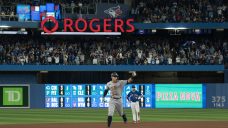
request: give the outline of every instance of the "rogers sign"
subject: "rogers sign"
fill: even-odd
[[[75,21],[69,18],[65,18],[63,22],[64,32],[76,32],[74,31],[80,32],[84,32],[88,29],[92,32],[128,32],[126,33],[134,32],[135,30],[135,28],[133,24],[134,20],[135,19],[128,19],[124,21],[125,20],[119,19],[114,19],[114,24],[111,23],[112,19],[98,19],[96,18],[89,21],[86,20],[81,18],[75,20]],[[52,33],[57,31],[59,27],[59,23],[58,22],[54,17],[50,16],[48,17],[46,17],[41,23],[41,27],[44,32],[48,33]],[[54,23],[54,27],[50,29],[45,26],[45,23],[49,21],[49,20],[53,22]],[[83,27],[79,27],[79,24],[83,23]],[[110,29],[110,27],[114,27],[114,30]],[[99,23],[94,26],[92,25],[95,23]],[[123,28],[126,27],[127,29]]]

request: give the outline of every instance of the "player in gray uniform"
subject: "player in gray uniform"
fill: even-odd
[[[105,100],[104,99],[110,89],[110,91],[111,97],[109,102],[108,115],[107,121],[108,125],[108,128],[110,128],[112,120],[112,117],[114,113],[115,109],[116,109],[119,115],[122,116],[124,123],[128,122],[127,121],[127,118],[123,111],[122,98],[122,92],[124,85],[125,85],[132,82],[134,77],[136,76],[136,72],[132,72],[131,71],[132,75],[128,80],[120,80],[118,79],[119,77],[117,73],[115,72],[114,71],[111,75],[111,81],[107,83],[106,88],[103,95],[103,102],[105,102]]]

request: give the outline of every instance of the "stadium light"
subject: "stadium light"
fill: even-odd
[[[8,28],[12,26],[3,25],[0,25],[0,28]]]
[[[224,31],[224,29],[216,29],[216,31]]]
[[[10,35],[19,34],[25,35],[29,34],[25,31],[0,31],[0,34],[6,34]]]
[[[117,36],[121,35],[121,32],[59,32],[47,33],[41,32],[41,35],[108,35]]]
[[[48,73],[48,71],[40,71],[40,73]]]
[[[201,32],[201,30],[199,29],[195,29],[194,31],[196,34],[200,34]]]
[[[184,30],[188,28],[185,27],[168,27],[164,29],[173,30]]]

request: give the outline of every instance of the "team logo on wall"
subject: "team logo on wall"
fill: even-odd
[[[43,21],[42,19],[41,25],[41,28],[45,31],[43,32],[51,33],[57,31],[58,27],[59,27],[59,23],[58,22],[54,17],[50,16],[46,17]],[[54,23],[54,26],[50,31],[45,25],[46,22],[48,22],[51,21]]]
[[[116,18],[122,15],[122,11],[119,5],[115,7],[112,7],[104,11],[104,13],[108,14],[111,18]]]

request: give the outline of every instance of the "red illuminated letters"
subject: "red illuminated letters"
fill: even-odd
[[[129,32],[127,33],[134,32],[135,30],[135,28],[133,24],[134,20],[132,19],[123,20],[121,19],[98,19],[96,18],[89,21],[86,20],[81,18],[77,19],[74,22],[73,20],[69,18],[65,18],[63,22],[63,26],[64,32],[75,32],[73,31],[80,32],[84,32],[88,31],[95,32],[101,32],[102,29],[104,33],[105,32]],[[48,17],[42,21],[41,23],[41,27],[45,33],[51,33],[56,32],[59,26],[58,21],[53,17]],[[55,24],[54,28],[50,29],[49,29],[45,27],[45,23],[49,21],[51,21]]]

